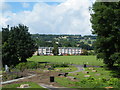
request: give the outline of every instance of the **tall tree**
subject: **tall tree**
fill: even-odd
[[[16,65],[19,61],[19,60],[16,54],[16,47],[14,46],[14,42],[11,46],[11,41],[9,41],[9,37],[10,33],[9,27],[5,28],[2,28],[2,62],[3,66],[6,65],[10,66],[11,65]]]
[[[52,45],[55,47],[53,48],[52,52],[55,56],[59,54],[58,45],[56,44]]]
[[[11,27],[11,30],[10,28],[8,38],[3,44],[2,50],[3,52],[3,64],[6,65],[4,64],[11,65],[15,65],[19,62],[24,62],[28,61],[26,59],[32,56],[36,49],[37,48],[34,41],[31,37],[31,35],[28,31],[28,27],[21,24],[20,24],[17,26]],[[3,38],[6,38],[6,35],[3,35]],[[4,29],[1,30],[4,31]]]
[[[91,19],[93,31],[94,32],[92,33],[97,35],[97,38],[95,46],[98,58],[102,58],[103,59],[105,64],[110,67],[114,65],[115,63],[119,64],[118,61],[120,61],[120,58],[117,57],[120,55],[120,22],[119,24],[120,18],[120,2],[95,2],[95,4],[93,6],[92,11],[93,9],[93,14],[91,14]]]

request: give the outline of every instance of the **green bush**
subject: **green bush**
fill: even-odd
[[[34,69],[42,67],[41,66],[39,63],[35,62],[28,62],[24,63],[20,63],[17,65],[16,65],[15,69],[17,69],[21,71],[24,71],[26,69]]]
[[[25,71],[23,70],[27,69],[26,63],[19,63],[18,66],[17,64],[15,68],[21,71]]]
[[[50,66],[54,68],[59,67],[68,67],[70,65],[66,64],[62,64],[64,63],[60,64],[53,64]]]
[[[27,69],[36,69],[38,67],[38,63],[34,62],[27,62],[26,65]]]
[[[94,77],[88,77],[87,81],[92,82],[96,80]]]
[[[81,82],[83,84],[87,83],[87,79],[82,79]]]
[[[108,82],[107,81],[107,80],[104,76],[102,79],[103,84],[104,83]]]
[[[117,78],[112,78],[108,81],[106,82],[110,85],[117,85],[119,81]]]

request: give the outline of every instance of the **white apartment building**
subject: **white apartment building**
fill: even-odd
[[[74,55],[80,55],[82,51],[81,48],[75,47],[58,47],[59,51],[59,55],[67,55],[65,54]],[[39,47],[38,52],[39,55],[53,55],[52,51],[53,49],[53,47]]]

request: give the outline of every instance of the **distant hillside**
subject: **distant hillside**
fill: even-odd
[[[32,34],[32,38],[34,38],[38,46],[43,47],[53,47],[54,44],[57,43],[59,47],[80,47],[84,49],[90,50],[93,49],[93,43],[95,42],[96,38],[96,36],[86,35],[87,36],[75,35],[60,35],[46,34]]]

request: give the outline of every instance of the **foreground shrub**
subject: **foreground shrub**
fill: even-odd
[[[26,63],[18,63],[20,64],[16,65],[15,69],[17,69],[21,71],[24,71],[27,67],[26,68]]]
[[[28,62],[24,63],[20,63],[17,65],[16,65],[15,69],[17,69],[21,71],[24,71],[26,69],[36,69],[41,67],[41,65],[39,63],[35,62]]]
[[[120,81],[116,78],[112,78],[108,81],[106,82],[110,85],[117,85],[119,82]]]
[[[70,65],[66,64],[62,64],[64,63],[60,64],[53,64],[50,66],[54,68],[59,67],[68,67]]]

